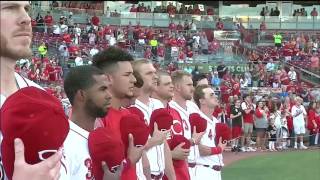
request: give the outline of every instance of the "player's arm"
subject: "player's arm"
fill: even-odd
[[[146,154],[146,152],[145,150],[142,154],[142,158],[141,156],[142,160],[143,172],[147,180],[151,180],[151,175],[150,164]]]
[[[201,156],[208,156],[212,155],[221,154],[224,150],[227,144],[226,143],[225,141],[223,144],[222,139],[221,137],[219,140],[219,143],[217,147],[212,147],[206,146],[202,144],[199,144],[199,151]]]
[[[169,146],[167,142],[168,141],[165,141],[164,146],[164,151],[165,163],[165,167],[164,171],[166,176],[167,176],[168,180],[175,180],[176,178],[176,177],[173,165],[172,156]]]

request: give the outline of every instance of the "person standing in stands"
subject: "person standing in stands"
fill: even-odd
[[[282,36],[277,30],[276,32],[273,36],[274,38],[274,42],[276,48],[277,46],[278,50],[282,45]]]

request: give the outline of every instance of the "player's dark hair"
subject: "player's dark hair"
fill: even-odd
[[[75,67],[70,69],[69,73],[66,76],[64,80],[64,89],[67,96],[71,104],[72,105],[73,105],[75,96],[79,89],[80,90],[85,90],[93,86],[96,82],[93,76],[98,75],[104,75],[104,72],[100,69],[96,67],[92,66],[86,65],[85,66],[81,66]]]
[[[114,47],[110,47],[106,49],[101,51],[95,55],[93,57],[93,66],[95,66],[102,70],[106,73],[111,73],[115,71],[118,66],[118,62],[132,61],[134,60],[132,56],[127,52],[119,48]]]
[[[206,74],[200,73],[202,74],[197,74],[193,76],[193,86],[195,87],[199,84],[197,83],[203,79],[207,79],[207,78]]]
[[[143,86],[144,82],[141,76],[141,74],[136,71],[133,71],[133,74],[136,79],[136,83],[135,81],[134,85],[136,88],[141,88]]]

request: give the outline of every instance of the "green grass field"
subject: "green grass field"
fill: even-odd
[[[306,151],[300,151],[281,153],[276,153],[274,154],[257,156],[242,160],[234,163],[229,166],[224,168],[222,172],[222,179],[225,180],[320,180],[320,150]]]

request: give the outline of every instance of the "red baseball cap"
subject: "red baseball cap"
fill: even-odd
[[[223,141],[226,140],[227,140],[227,141],[231,139],[232,135],[231,129],[229,128],[227,124],[223,123],[216,123],[215,130],[216,131],[215,142],[218,143],[221,136]]]
[[[144,118],[144,114],[143,113],[139,108],[133,106],[126,109],[131,113],[132,114],[133,114],[137,115],[140,119],[141,120],[144,122],[145,122]]]
[[[185,143],[182,147],[182,148],[187,149],[189,149],[191,145],[190,141],[182,135],[173,135],[175,136],[171,136],[173,137],[171,138],[169,146],[172,151],[175,147],[184,142]]]
[[[21,138],[25,147],[25,159],[28,164],[35,164],[50,156],[60,148],[65,140],[69,131],[69,123],[59,100],[45,91],[35,87],[27,87],[19,90],[8,98],[3,105],[1,109],[1,131],[3,135],[3,140],[1,146],[1,150],[5,172],[9,179],[11,179],[13,174],[14,162],[15,157],[14,150],[14,138]]]
[[[149,135],[149,131],[148,127],[137,115],[133,114],[129,114],[124,116],[123,116],[120,121],[120,127],[121,137],[126,150],[127,150],[129,141],[128,136],[131,133],[133,135],[134,143],[135,146],[144,146],[146,143],[148,139]]]
[[[185,149],[190,149],[191,145],[190,141],[182,135],[173,135],[171,139],[168,141],[170,149],[171,150],[172,150],[180,144],[182,143],[186,143],[181,147]],[[179,167],[184,166],[182,165],[186,163],[186,161],[184,160],[174,160],[173,162],[175,167]]]
[[[201,114],[196,113],[192,113],[191,115],[190,113],[189,120],[191,126],[191,130],[193,134],[193,127],[196,126],[196,129],[197,133],[204,132],[206,130],[207,126],[207,121],[203,118],[199,115]]]
[[[102,161],[105,161],[108,166],[110,171],[116,170],[116,168],[120,166],[122,161],[125,159],[124,146],[121,140],[116,138],[112,129],[109,129],[104,127],[100,127],[90,132],[88,139],[88,144],[90,156],[92,160],[93,166],[93,173],[96,180],[102,180],[104,172],[101,165]]]
[[[151,115],[150,120],[150,125],[149,123],[150,130],[150,134],[153,134],[154,128],[154,123],[156,122],[159,130],[167,130],[171,129],[172,123],[173,125],[173,120],[174,120],[172,116],[167,108],[159,108],[161,109],[154,110]]]

